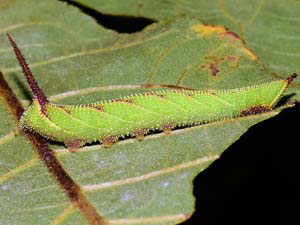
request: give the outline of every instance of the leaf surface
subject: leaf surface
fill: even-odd
[[[104,3],[93,0],[76,0],[75,2],[94,9],[106,14],[110,14],[124,16],[143,17],[155,20],[161,20],[178,18],[183,17],[199,18],[204,22],[210,24],[221,24],[225,26],[236,33],[245,40],[249,48],[253,50],[259,58],[260,62],[273,73],[279,76],[286,76],[291,73],[299,71],[299,56],[300,48],[297,41],[300,34],[299,28],[299,15],[300,5],[298,1],[291,0],[285,1],[281,0],[269,1],[259,1],[235,0],[225,1],[221,0],[213,1],[198,0],[182,1],[158,1],[154,4],[152,0],[132,0],[124,1],[112,0]],[[299,101],[299,77],[290,88],[288,92],[294,94],[293,98]]]

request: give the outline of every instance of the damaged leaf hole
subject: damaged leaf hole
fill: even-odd
[[[108,29],[114,30],[120,33],[134,33],[142,30],[149,25],[158,21],[143,17],[126,16],[118,15],[105,14],[100,12],[95,9],[91,8],[86,5],[70,0],[60,0],[58,1],[65,2],[68,4],[78,8],[79,9],[84,13],[90,16],[96,20],[98,24],[99,24]]]

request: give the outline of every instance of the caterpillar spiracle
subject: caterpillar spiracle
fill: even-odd
[[[220,90],[167,90],[150,92],[104,101],[83,105],[61,105],[50,103],[39,87],[32,74],[22,54],[11,36],[7,34],[10,42],[29,85],[33,93],[34,98],[32,104],[23,114],[20,121],[20,126],[24,129],[32,131],[52,140],[62,142],[67,146],[70,152],[74,152],[80,147],[87,143],[99,141],[106,147],[110,147],[115,142],[122,136],[129,135],[142,139],[151,130],[159,129],[168,134],[174,127],[197,125],[229,118],[244,116],[260,113],[271,110],[279,100],[288,86],[297,75],[294,73],[286,79],[281,79],[256,85],[241,88]]]

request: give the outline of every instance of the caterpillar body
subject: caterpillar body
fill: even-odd
[[[20,122],[20,126],[24,129],[28,129],[52,140],[63,142],[71,152],[75,152],[79,147],[87,143],[95,141],[100,141],[105,147],[109,147],[122,136],[129,135],[142,139],[151,130],[159,129],[168,134],[174,127],[196,125],[224,119],[260,113],[271,110],[279,100],[288,86],[297,75],[294,73],[286,79],[277,80],[257,85],[242,88],[222,90],[171,90],[157,91],[134,95],[112,100],[98,102],[85,105],[61,105],[50,103],[39,87],[15,42],[12,37],[8,35],[9,40],[13,48],[34,96],[33,104],[23,113]]]

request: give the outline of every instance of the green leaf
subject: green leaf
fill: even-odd
[[[204,22],[210,24],[221,24],[225,26],[236,33],[245,40],[248,46],[259,58],[260,62],[276,76],[280,75],[285,77],[291,73],[299,71],[299,56],[300,48],[298,43],[298,39],[300,32],[298,28],[300,24],[298,18],[300,7],[299,2],[291,0],[285,1],[281,0],[267,1],[228,0],[226,1],[219,0],[215,1],[195,0],[183,1],[157,1],[154,3],[150,0],[131,0],[123,1],[113,0],[104,2],[92,0],[75,0],[80,4],[97,10],[103,13],[117,15],[143,17],[155,20],[174,19],[182,16],[201,19]],[[300,98],[299,79],[290,87],[289,92],[294,94],[293,98],[299,101]]]
[[[41,87],[47,96],[54,102],[76,104],[88,103],[156,89],[163,88],[163,84],[176,85],[197,89],[216,88],[224,89],[252,85],[280,77],[272,73],[256,59],[256,55],[237,37],[220,26],[215,27],[203,24],[199,19],[176,19],[160,22],[147,27],[144,31],[133,34],[120,34],[102,27],[89,17],[76,8],[61,2],[24,0],[0,2],[0,68],[9,84],[19,99],[24,100],[28,103],[31,99],[27,85],[4,33],[9,32],[16,40]],[[52,144],[58,158],[67,172],[81,188],[89,201],[101,215],[113,224],[174,224],[187,219],[194,212],[194,198],[192,194],[192,182],[194,177],[216,159],[251,126],[277,114],[281,109],[254,116],[231,119],[174,131],[169,136],[159,133],[148,135],[143,142],[128,138],[120,141],[108,150],[97,143],[83,148],[76,154],[70,154],[60,143]],[[87,220],[78,209],[71,204],[64,192],[39,159],[30,143],[21,135],[16,133],[17,127],[6,107],[0,103],[0,201],[5,204],[0,205],[0,224],[88,224]],[[154,9],[164,9],[159,3],[153,5],[152,14]],[[216,66],[219,72],[214,74],[211,65]],[[119,9],[125,6],[118,2]],[[164,8],[168,18],[168,9]],[[157,14],[163,15],[162,10]]]

